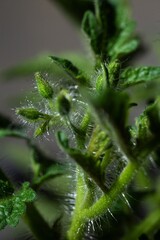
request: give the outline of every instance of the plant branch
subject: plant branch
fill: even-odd
[[[83,235],[86,223],[90,220],[97,218],[105,214],[108,209],[112,207],[112,205],[114,202],[118,197],[125,189],[128,186],[132,179],[136,171],[138,166],[135,162],[129,162],[128,164],[123,171],[117,181],[107,194],[104,194],[94,205],[87,209],[82,210],[73,220],[71,227],[68,232],[68,239],[71,240],[80,240]]]

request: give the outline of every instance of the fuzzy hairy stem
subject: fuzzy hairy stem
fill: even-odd
[[[118,196],[124,191],[131,181],[135,173],[138,168],[137,164],[134,162],[129,162],[128,164],[123,171],[116,182],[108,193],[103,195],[94,205],[87,209],[82,210],[73,220],[71,226],[71,227],[68,232],[68,239],[71,240],[81,240],[84,233],[86,223],[87,225],[88,220],[93,220],[105,214],[107,210],[108,209],[112,207],[112,205],[117,198],[118,200]]]

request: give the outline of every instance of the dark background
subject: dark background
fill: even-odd
[[[85,51],[86,44],[82,44],[82,34],[79,30],[63,12],[56,5],[46,0],[0,0],[0,70],[7,68],[37,55],[43,52],[56,53],[67,51]],[[137,22],[137,32],[141,35],[145,45],[148,46],[148,51],[136,61],[135,65],[159,65],[160,53],[160,0],[131,0],[131,5],[134,17]],[[18,93],[23,93],[24,90],[30,86],[29,81],[19,81],[16,83],[11,81],[6,83],[0,83],[0,111],[13,115],[12,107],[12,103],[6,100],[8,96],[17,94]],[[0,240],[14,240],[14,230],[8,228],[0,233]],[[6,232],[8,232],[8,237],[6,236]]]

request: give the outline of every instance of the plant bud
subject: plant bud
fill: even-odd
[[[53,90],[51,86],[42,76],[38,71],[36,74],[35,72],[35,77],[37,85],[37,86],[39,93],[43,98],[50,99],[53,97]]]
[[[16,112],[17,114],[29,120],[38,120],[40,118],[44,117],[44,114],[38,111],[37,109],[33,108],[20,108],[22,109],[17,109]]]
[[[47,121],[43,122],[36,130],[35,129],[34,136],[37,137],[44,134],[47,130],[49,122]]]
[[[108,79],[108,70],[106,66],[105,65],[101,65],[102,67],[102,72],[100,72],[96,80],[96,90],[100,93],[104,92],[109,84]]]
[[[66,92],[68,91],[62,90],[58,96],[57,100],[57,104],[58,110],[61,115],[68,115],[70,111],[71,106],[70,102],[70,98],[68,93]]]
[[[120,64],[118,60],[116,60],[114,61],[110,63],[109,63],[108,67],[109,75],[109,79],[110,83],[114,85],[114,86],[118,83],[119,79],[120,71]]]
[[[106,89],[106,81],[103,75],[103,73],[99,73],[101,74],[97,77],[96,82],[96,90],[100,93],[105,90],[103,89]]]

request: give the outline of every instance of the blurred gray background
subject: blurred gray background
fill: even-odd
[[[83,35],[69,17],[65,15],[57,5],[47,0],[0,0],[0,70],[13,66],[27,59],[29,59],[43,52],[56,53],[67,51],[84,51],[86,44],[83,44],[81,40]],[[144,43],[148,48],[148,51],[141,57],[137,60],[136,65],[140,64],[143,65],[157,65],[159,60],[157,48],[160,48],[160,17],[159,13],[160,7],[160,0],[131,0],[130,2],[134,18],[137,22],[137,31],[142,38]],[[10,107],[13,107],[11,103],[7,104],[7,96],[11,94],[13,95],[17,94],[17,90],[22,93],[28,86],[27,82],[22,81],[18,81],[18,85],[11,81],[9,83],[3,84],[1,82],[0,95],[0,109],[5,113],[10,113]]]
[[[66,50],[79,50],[83,49],[79,32],[75,25],[64,14],[56,5],[47,0],[0,0],[0,69],[13,65],[42,52],[46,51],[53,52],[60,52]],[[143,37],[146,44],[152,44],[156,41],[160,41],[160,17],[159,13],[160,7],[160,0],[130,0],[134,17],[137,22],[137,30]],[[155,64],[156,62],[155,58],[152,53],[151,59],[149,55],[143,59],[143,64]]]
[[[57,53],[71,50],[72,51],[84,51],[85,44],[82,43],[82,34],[66,15],[54,4],[49,1],[45,0],[0,0],[0,70],[7,68],[44,52]],[[131,0],[130,2],[132,7],[133,15],[137,23],[137,31],[142,37],[145,45],[149,47],[147,52],[137,60],[136,65],[159,65],[160,53],[160,0]],[[7,102],[6,99],[8,95],[13,94],[22,93],[29,85],[25,82],[18,81],[18,85],[11,81],[6,83],[1,83],[0,92],[0,110],[5,113],[10,113],[11,111],[12,104]],[[14,238],[14,230],[8,228],[0,233],[0,240],[18,240]],[[6,234],[7,230],[9,234],[7,238]]]

